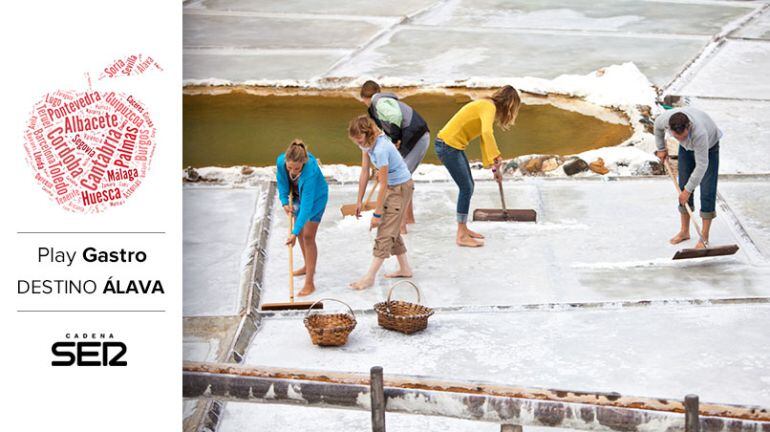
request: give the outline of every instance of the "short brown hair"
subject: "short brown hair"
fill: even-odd
[[[683,133],[686,128],[690,126],[690,121],[688,117],[684,113],[680,112],[675,112],[677,113],[672,114],[669,120],[669,128],[673,131],[680,134]]]
[[[381,92],[381,88],[379,84],[371,80],[367,80],[362,86],[360,92],[360,96],[363,98],[371,98],[375,94]]]
[[[518,92],[512,85],[506,85],[494,93],[490,98],[494,103],[496,108],[495,119],[497,123],[503,130],[507,130],[510,126],[514,124],[518,114],[521,104],[521,100]]]
[[[306,144],[300,139],[296,137],[290,144],[287,149],[285,153],[285,160],[287,161],[305,163],[308,161],[308,153]]]
[[[350,121],[348,129],[348,134],[350,138],[362,135],[365,136],[366,147],[370,147],[374,142],[381,132],[372,119],[366,115],[362,115]]]

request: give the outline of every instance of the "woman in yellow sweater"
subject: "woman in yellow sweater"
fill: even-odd
[[[459,246],[472,247],[483,246],[483,236],[469,229],[467,223],[471,197],[474,189],[474,184],[469,163],[464,151],[471,140],[481,136],[481,148],[482,162],[485,168],[491,167],[496,181],[502,182],[501,162],[502,158],[494,137],[493,126],[496,122],[504,131],[514,124],[521,103],[519,94],[514,87],[508,85],[495,92],[491,97],[473,101],[463,106],[439,132],[435,141],[435,149],[438,157],[444,165],[459,188],[457,204],[457,221],[458,225],[456,241]]]

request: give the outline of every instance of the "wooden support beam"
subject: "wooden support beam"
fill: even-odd
[[[697,395],[690,394],[685,397],[685,402],[684,402],[686,410],[685,417],[685,432],[700,432],[699,407],[699,399]]]
[[[621,395],[611,396],[599,393],[552,392],[564,400],[544,399],[539,392],[522,393],[520,388],[512,395],[500,390],[506,387],[487,384],[439,381],[422,377],[392,376],[382,377],[386,411],[530,426],[564,427],[576,430],[613,431],[664,430],[670,432],[685,432],[685,411],[644,409],[640,406],[609,406],[605,401],[622,399]],[[372,407],[371,376],[363,374],[270,369],[218,364],[188,364],[184,367],[183,396],[189,398],[209,398],[218,400],[260,403],[271,403],[338,408],[370,411]],[[704,415],[704,406],[700,405],[699,422],[700,432],[747,432],[770,431],[770,421],[761,421],[731,417]],[[722,406],[732,414],[752,410],[752,414],[761,416],[762,407]],[[685,406],[682,401],[657,399],[659,404]]]
[[[684,414],[686,410],[683,400],[631,396],[604,392],[588,392],[554,389],[531,388],[482,382],[469,382],[451,381],[427,377],[419,377],[396,375],[389,375],[384,381],[385,388],[417,389],[465,394],[476,394],[489,396],[568,403],[589,404],[594,406],[635,409]],[[312,381],[369,386],[369,376],[365,374],[266,367],[253,367],[229,364],[185,362],[183,371],[283,379]],[[770,408],[758,406],[708,403],[699,403],[699,412],[701,416],[717,417],[731,419],[770,422]]]
[[[383,379],[383,371],[382,367],[378,366],[371,368],[370,375],[371,415],[372,413],[372,428],[373,432],[385,432],[385,397]]]

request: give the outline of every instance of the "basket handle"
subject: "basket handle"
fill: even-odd
[[[319,303],[323,301],[334,301],[342,304],[348,308],[350,312],[354,319],[356,318],[355,314],[352,308],[346,303],[340,300],[331,298],[323,298],[316,301],[312,304],[308,310],[305,315],[305,317],[308,317],[313,309],[314,306]]]
[[[421,293],[419,287],[410,280],[403,280],[396,283],[390,287],[387,298],[386,306],[388,313],[391,313],[390,308],[391,296],[394,288],[399,285],[403,283],[407,283],[413,286],[417,294],[417,303],[420,304],[421,302]]]

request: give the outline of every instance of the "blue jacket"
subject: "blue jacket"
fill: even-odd
[[[303,167],[298,180],[299,197],[292,197],[294,203],[301,203],[294,225],[293,234],[298,235],[304,226],[311,218],[325,209],[328,199],[328,185],[323,175],[316,159],[312,154],[308,153],[309,158]],[[289,205],[289,198],[290,182],[285,162],[285,154],[281,152],[276,161],[276,173],[279,198],[283,206]]]

